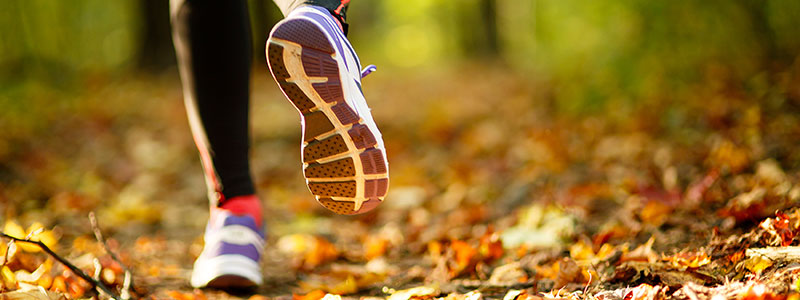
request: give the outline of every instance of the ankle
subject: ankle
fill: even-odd
[[[261,227],[263,225],[262,220],[262,205],[260,199],[255,195],[245,195],[241,196],[238,196],[225,200],[218,208],[229,211],[235,215],[245,215],[253,217],[257,226]]]

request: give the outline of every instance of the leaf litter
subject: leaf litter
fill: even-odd
[[[386,204],[375,212],[355,218],[329,215],[310,200],[296,167],[296,126],[291,119],[254,120],[254,171],[268,208],[270,238],[264,261],[266,284],[245,299],[335,300],[340,299],[443,300],[618,299],[800,299],[800,177],[797,150],[800,122],[790,107],[760,107],[758,102],[729,101],[723,127],[716,123],[720,115],[687,104],[682,112],[713,125],[674,129],[653,125],[647,107],[633,108],[637,113],[625,118],[603,115],[574,116],[544,104],[546,90],[500,70],[486,70],[488,77],[479,80],[456,70],[446,75],[428,74],[398,82],[379,78],[372,83],[385,92],[373,96],[375,118],[381,121],[392,162],[393,182]],[[125,286],[125,266],[111,257],[82,220],[94,209],[109,235],[105,245],[130,269],[137,284],[133,297],[184,299],[230,299],[243,297],[219,291],[190,289],[187,282],[193,260],[202,248],[201,230],[206,216],[203,184],[182,112],[177,82],[122,82],[99,94],[116,100],[105,108],[73,112],[89,121],[64,120],[58,124],[74,138],[55,137],[34,143],[23,139],[5,155],[11,180],[0,183],[0,197],[6,203],[3,233],[41,242],[118,292]],[[80,299],[92,297],[91,286],[35,246],[4,239],[0,251],[0,299]],[[454,88],[452,81],[475,86],[492,85],[497,94],[487,95]],[[254,111],[291,112],[291,106],[256,100]],[[269,84],[257,85],[256,98],[280,98],[278,92]],[[735,115],[759,113],[758,123]],[[50,149],[75,148],[75,157]],[[492,107],[494,99],[508,99],[508,105]],[[426,87],[408,91],[406,84]],[[708,90],[697,94],[722,93],[727,91]],[[392,98],[402,94],[406,102]]]

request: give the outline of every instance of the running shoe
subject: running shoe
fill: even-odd
[[[274,27],[267,42],[266,54],[271,73],[285,95],[301,114],[303,139],[301,148],[304,173],[308,187],[319,203],[333,212],[347,215],[363,213],[373,209],[383,201],[388,189],[388,168],[385,149],[381,134],[372,117],[361,88],[361,78],[375,69],[373,65],[362,70],[358,57],[333,16],[325,9],[314,6],[305,6],[297,9]]]
[[[250,288],[261,284],[263,279],[259,261],[264,249],[264,233],[253,217],[248,215],[234,215],[230,211],[219,208],[213,208],[211,215],[204,237],[205,245],[201,254],[195,262],[191,278],[191,286],[199,288],[206,287],[226,289],[235,288]]]

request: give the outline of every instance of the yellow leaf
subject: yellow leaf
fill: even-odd
[[[45,230],[44,226],[41,223],[35,222],[28,227],[27,233],[32,236],[29,238],[34,241],[40,241],[45,244],[48,248],[53,249],[57,246],[57,239],[54,234],[52,230]]]
[[[669,257],[665,257],[664,260],[668,261],[674,266],[680,268],[682,267],[695,268],[705,265],[711,262],[710,257],[706,253],[702,252],[682,252]]]
[[[773,265],[773,263],[770,259],[757,255],[759,256],[754,256],[744,261],[744,266],[749,270],[757,274],[761,274],[762,271],[766,269]]]
[[[26,235],[24,230],[22,226],[18,225],[17,223],[10,220],[8,220],[5,224],[3,232],[9,235],[10,236],[21,239],[25,239]]]
[[[40,241],[48,247],[52,249],[56,246],[57,239],[52,231],[44,229],[44,226],[40,223],[36,222],[30,225],[27,231],[21,226],[15,222],[10,220],[5,223],[3,231],[7,234],[16,238],[23,239],[27,239],[33,241]],[[28,243],[20,242],[18,245],[21,250],[32,253],[41,251],[40,246]]]
[[[350,294],[354,293],[358,291],[358,287],[355,278],[350,274],[346,280],[330,288],[329,292],[336,294]]]
[[[666,221],[667,217],[672,212],[672,208],[664,204],[659,201],[649,201],[642,209],[640,212],[640,217],[644,223],[649,224],[656,226],[660,226]]]
[[[383,238],[370,236],[365,239],[364,245],[365,259],[370,260],[382,256],[386,251],[389,245],[389,241]]]
[[[607,243],[604,243],[597,252],[596,257],[600,259],[605,259],[609,257],[613,254],[615,253],[615,247]]]
[[[8,266],[4,266],[0,271],[0,279],[2,279],[3,284],[6,288],[11,289],[15,289],[17,285],[16,277],[14,273],[12,272]]]
[[[569,247],[570,255],[574,260],[579,261],[590,260],[594,258],[595,256],[593,251],[591,245],[588,245],[581,240],[580,240]]]

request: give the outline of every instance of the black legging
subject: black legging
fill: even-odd
[[[171,5],[171,15],[173,27],[173,40],[177,55],[187,113],[195,142],[200,152],[212,203],[218,205],[233,197],[254,194],[255,190],[249,165],[249,80],[252,60],[250,26],[246,0],[172,0]],[[300,5],[317,5],[325,7],[343,21],[347,0],[274,0],[285,16]]]

